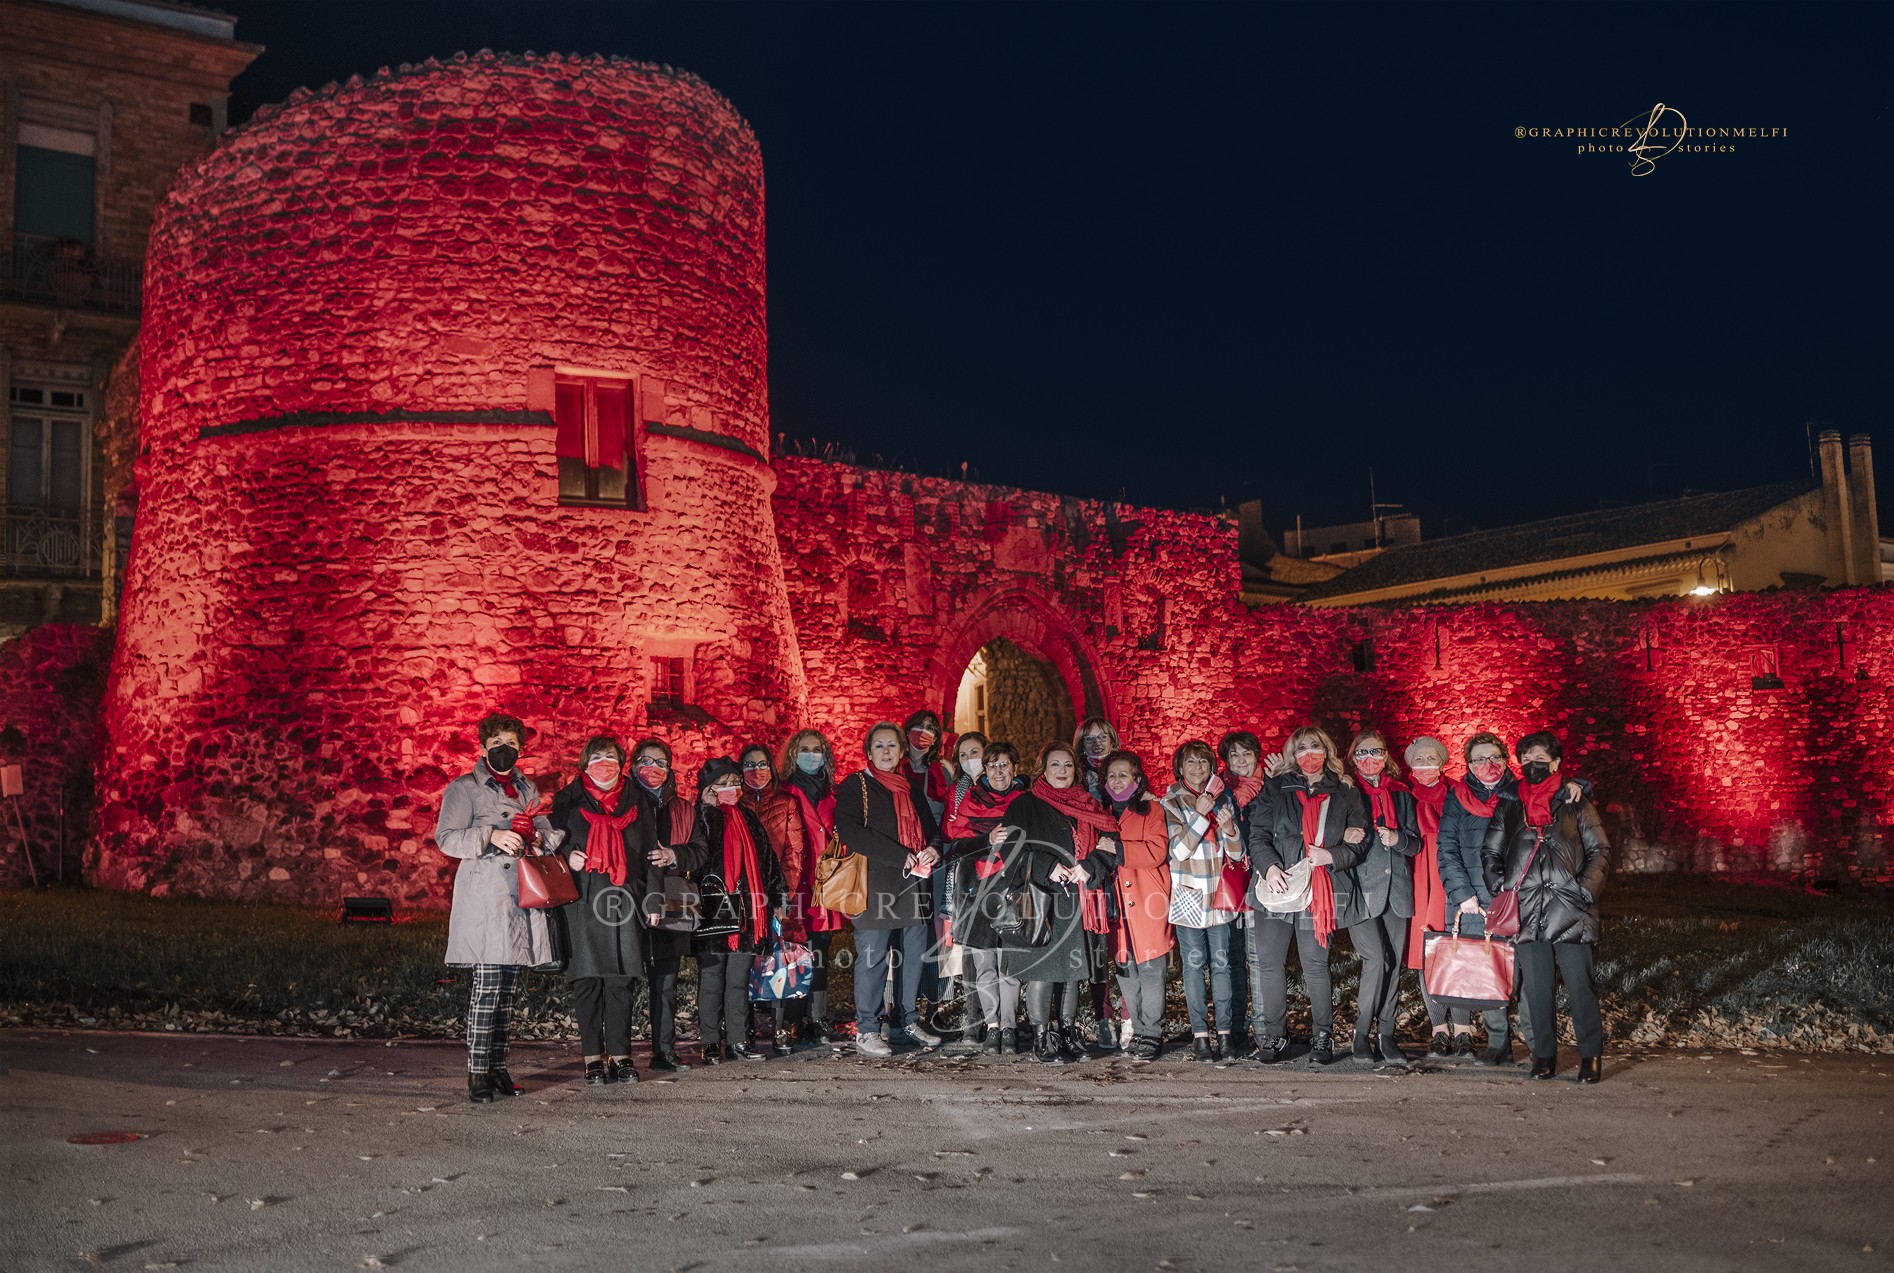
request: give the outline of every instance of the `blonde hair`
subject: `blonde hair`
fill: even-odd
[[[1284,771],[1299,773],[1295,758],[1296,747],[1302,742],[1312,740],[1321,744],[1325,754],[1325,767],[1329,774],[1346,785],[1353,785],[1343,766],[1332,738],[1322,728],[1312,725],[1306,725],[1293,731],[1285,742],[1281,755]]]
[[[1385,763],[1384,776],[1398,779],[1401,775],[1402,771],[1394,756],[1385,736],[1377,730],[1367,729],[1357,733],[1348,745],[1348,755],[1352,759],[1356,750],[1362,743],[1371,740],[1379,743],[1384,751],[1388,753]]]

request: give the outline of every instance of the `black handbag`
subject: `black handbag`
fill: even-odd
[[[663,890],[660,917],[654,928],[661,931],[690,934],[698,931],[702,916],[702,901],[698,888],[685,874],[667,874],[662,878]]]
[[[1052,931],[1053,905],[1051,894],[1040,886],[1029,883],[1007,893],[1017,926],[1008,940],[1009,946],[1042,947],[1048,942]]]
[[[700,922],[693,932],[694,937],[703,938],[727,936],[739,932],[742,926],[742,917],[734,897],[727,892],[720,874],[706,871],[698,877],[697,888],[700,898]]]

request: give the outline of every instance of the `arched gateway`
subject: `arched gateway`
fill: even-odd
[[[1109,698],[1082,633],[1055,609],[1051,599],[1025,587],[1011,587],[978,600],[941,636],[930,663],[930,698],[955,733],[977,728],[993,738],[1005,737],[1028,751],[1055,738],[1069,738],[1077,720],[1090,715],[1111,716]]]

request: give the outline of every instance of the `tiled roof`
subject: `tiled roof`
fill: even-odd
[[[1325,583],[1315,585],[1302,594],[1305,599],[1322,599],[1526,566],[1727,532],[1742,522],[1816,488],[1813,478],[1735,491],[1697,495],[1621,508],[1594,511],[1390,548]]]

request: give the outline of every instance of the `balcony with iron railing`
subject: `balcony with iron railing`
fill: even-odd
[[[0,280],[0,298],[62,307],[137,316],[141,303],[143,261],[138,259],[103,257],[90,245],[74,239],[15,233],[7,260],[7,273]]]
[[[0,579],[21,579],[73,581],[101,579],[103,565],[104,531],[97,518],[78,513],[66,513],[47,510],[10,508],[0,515]]]

